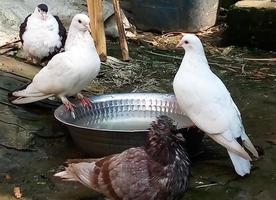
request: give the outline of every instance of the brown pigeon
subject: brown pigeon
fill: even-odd
[[[131,148],[120,153],[97,159],[77,160],[77,163],[70,163],[66,170],[53,175],[69,181],[77,181],[94,190],[105,195],[108,199],[117,200],[164,200],[176,199],[187,190],[188,178],[190,171],[190,162],[185,149],[185,139],[177,131],[171,119],[165,116],[161,116],[152,125],[147,135],[146,144],[141,147]]]

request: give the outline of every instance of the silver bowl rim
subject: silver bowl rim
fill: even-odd
[[[65,121],[58,116],[58,112],[60,112],[60,110],[64,110],[64,106],[62,105],[60,105],[54,112],[54,116],[57,120],[63,124],[67,125],[66,126],[78,128],[88,130],[98,131],[105,132],[112,132],[131,133],[143,133],[148,131],[148,129],[144,130],[119,130],[111,129],[113,130],[107,129],[103,129],[90,127],[86,127],[73,124]],[[93,99],[97,99],[97,98],[106,96],[106,97],[114,95],[129,95],[133,94],[138,95],[160,95],[174,96],[175,97],[174,93],[167,93],[149,92],[141,92],[137,93],[133,92],[135,93],[114,93],[99,95],[92,96],[92,94],[89,98],[93,100]],[[80,105],[78,102],[76,105]]]

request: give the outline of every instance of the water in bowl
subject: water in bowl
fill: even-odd
[[[120,112],[114,113],[107,115],[103,114],[93,115],[89,115],[85,117],[79,119],[74,122],[75,125],[98,129],[113,130],[133,131],[142,130],[147,130],[152,122],[155,121],[157,117],[162,115],[166,115],[173,119],[178,127],[183,127],[191,125],[190,120],[186,117],[182,115],[173,113],[164,113],[149,111],[124,111]]]

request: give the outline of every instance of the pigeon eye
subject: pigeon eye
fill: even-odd
[[[82,21],[80,20],[78,20],[78,23],[82,23]]]
[[[185,44],[189,44],[189,43],[186,39],[184,42]]]

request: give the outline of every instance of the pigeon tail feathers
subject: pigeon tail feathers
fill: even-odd
[[[228,151],[228,153],[230,157],[236,172],[241,176],[243,176],[247,174],[250,174],[251,165],[249,160],[247,160],[234,153],[233,153],[230,151]]]
[[[73,175],[69,170],[67,171],[68,170],[64,171],[54,174],[55,177],[58,177],[66,181],[77,181]]]
[[[251,161],[252,160],[250,156],[249,155],[239,143],[234,139],[231,141],[227,140],[222,134],[206,134],[210,137],[215,141],[225,147],[227,150],[232,152],[249,161]]]
[[[50,97],[54,95],[52,94],[48,95],[39,96],[23,97],[19,97],[11,102],[14,104],[26,104],[42,100]]]
[[[29,90],[25,89],[24,90],[16,91],[12,93],[13,96],[18,97],[35,97],[44,96],[45,94],[41,92],[33,92],[31,93],[27,91]]]
[[[249,150],[254,156],[254,157],[258,158],[259,157],[258,153],[256,149],[249,138],[244,131],[242,134],[243,145],[247,148],[245,149]]]
[[[91,187],[90,175],[91,171],[93,171],[95,164],[93,163],[82,162],[80,163],[75,163],[69,164],[69,166],[63,171],[55,174],[54,176],[59,177],[65,180],[72,181],[78,181],[87,186],[87,187]]]
[[[45,94],[36,89],[32,84],[30,84],[24,89],[12,92],[12,96],[15,97],[15,98],[11,99],[10,101],[14,104],[25,104],[34,102],[42,100],[48,98],[52,96],[54,96],[54,94]],[[16,97],[18,97],[17,99]]]

